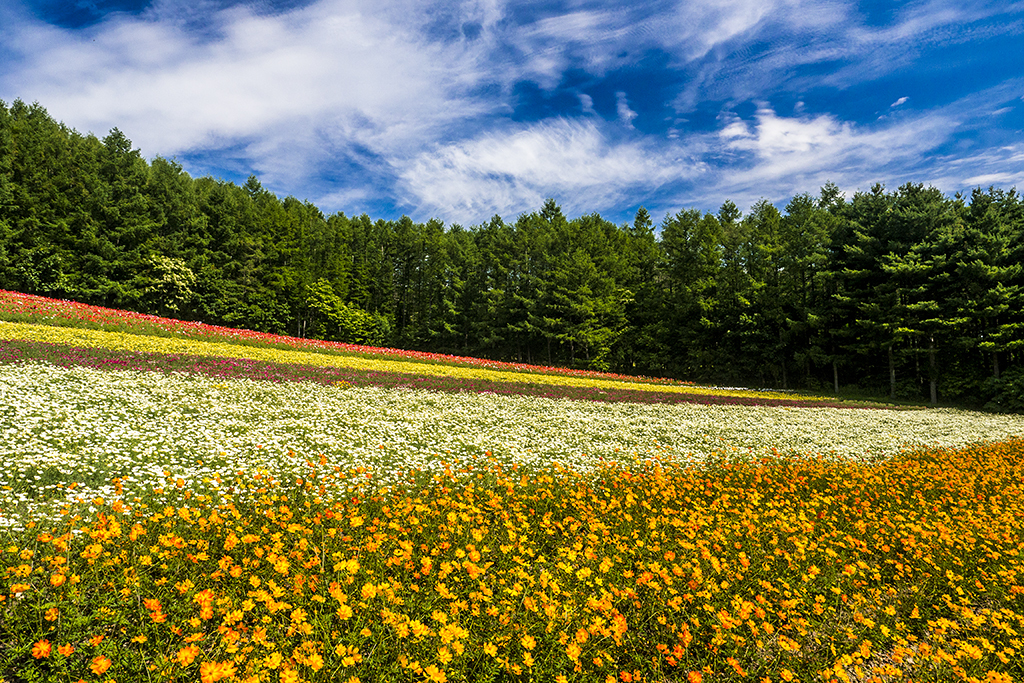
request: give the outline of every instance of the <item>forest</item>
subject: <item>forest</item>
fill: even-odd
[[[727,199],[716,213],[684,209],[657,222],[641,207],[631,224],[616,225],[595,213],[568,218],[553,199],[509,222],[498,215],[472,226],[324,213],[309,201],[274,196],[252,175],[243,186],[210,177],[192,178],[177,161],[156,157],[150,163],[116,127],[104,139],[78,132],[53,119],[41,105],[0,102],[0,288],[227,326],[366,344],[714,383],[860,394],[1009,411],[1024,411],[1024,202],[1015,189],[981,188],[949,198],[937,188],[909,182],[892,191],[879,184],[848,197],[834,183],[790,198],[782,211],[765,199],[743,212]]]

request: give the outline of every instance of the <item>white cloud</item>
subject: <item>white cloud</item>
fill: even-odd
[[[601,72],[622,61],[616,56],[620,51],[617,47],[633,27],[629,13],[625,9],[580,10],[544,18],[525,26],[510,29],[501,37],[507,40],[521,61],[521,75],[533,78],[544,88],[552,88],[558,84],[565,70],[576,56],[582,57],[590,71]]]
[[[695,59],[705,54],[715,46],[752,30],[766,18],[776,16],[786,2],[762,2],[747,0],[727,0],[717,3],[702,3],[682,2],[677,5],[675,13],[667,18],[677,30],[664,39],[672,42],[682,50],[684,59]]]
[[[904,96],[898,99],[890,105],[890,108],[895,108],[900,106],[906,103],[909,99],[908,97]]]
[[[859,127],[829,115],[780,117],[770,107],[762,106],[750,125],[734,117],[719,133],[722,150],[735,156],[722,171],[718,190],[740,203],[750,203],[763,196],[777,201],[805,191],[813,191],[830,179],[843,188],[866,188],[876,182],[888,183],[904,179],[904,174],[917,167],[924,157],[948,139],[957,126],[957,120],[942,114],[932,114],[877,127]]]
[[[197,36],[164,4],[138,17],[118,16],[89,30],[74,32],[32,23],[19,34],[18,50],[24,55],[22,66],[0,79],[3,89],[27,100],[42,101],[53,115],[78,129],[103,134],[115,124],[148,154],[176,155],[198,148],[247,143],[258,166],[270,171],[290,156],[296,164],[309,155],[325,154],[324,142],[363,146],[388,155],[451,124],[453,113],[466,118],[491,110],[496,103],[466,96],[482,76],[479,50],[469,43],[442,44],[425,42],[417,32],[419,27],[383,20],[384,13],[341,0],[326,0],[283,15],[259,15],[243,6],[210,14],[210,35]]]
[[[508,216],[538,208],[547,197],[555,197],[567,211],[590,211],[604,207],[614,207],[617,202],[630,201],[629,192],[652,190],[672,179],[695,176],[706,170],[701,163],[675,149],[656,151],[648,145],[635,141],[617,142],[608,139],[593,121],[582,122],[556,119],[501,133],[489,133],[472,140],[443,146],[415,158],[402,177],[414,200],[424,207],[463,222],[477,221],[496,213]]]
[[[938,157],[929,165],[928,174],[921,182],[927,182],[950,192],[957,191],[969,191],[974,188],[994,186],[1006,189],[1013,187],[1024,190],[1024,144],[1019,143],[984,150],[971,155]]]
[[[608,8],[606,3],[573,2],[573,11],[546,17],[511,31],[503,37],[512,43],[521,60],[522,74],[534,78],[544,89],[557,86],[566,68],[583,63],[589,72],[600,75],[612,69],[630,63],[639,55],[650,49],[664,50],[676,67],[692,63],[742,37],[753,35],[766,26],[785,27],[785,31],[817,31],[841,21],[848,13],[846,5],[836,0],[722,0],[718,2],[676,2],[666,11],[661,3],[639,3]]]
[[[628,128],[633,129],[632,121],[639,115],[630,108],[627,99],[625,92],[620,91],[616,92],[617,110],[617,114],[620,122]]]
[[[1000,35],[1020,35],[1024,10],[1019,2],[965,3],[954,0],[927,0],[923,2],[895,3],[891,21],[871,26],[852,3],[833,0],[826,2],[776,0],[762,4],[735,0],[723,6],[721,19],[695,36],[693,30],[716,16],[701,4],[686,4],[677,17],[678,30],[668,33],[679,38],[673,51],[681,67],[693,71],[672,104],[681,112],[688,112],[707,100],[734,102],[763,98],[766,92],[784,90],[795,93],[822,87],[842,90],[901,72],[909,74],[919,67],[923,51]],[[823,73],[820,65],[829,65],[829,70]],[[697,15],[692,21],[686,13]]]

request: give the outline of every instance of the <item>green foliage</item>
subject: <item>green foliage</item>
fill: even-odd
[[[143,271],[139,279],[142,299],[148,304],[150,309],[165,315],[174,315],[188,303],[194,295],[193,289],[197,280],[195,275],[182,259],[170,258],[163,256],[152,256],[146,262],[148,269]]]
[[[382,339],[382,321],[370,313],[344,303],[327,280],[322,278],[311,285],[307,285],[306,305],[315,313],[317,322],[325,329],[324,338],[335,341],[364,344],[379,343]]]
[[[985,383],[984,390],[986,395],[991,397],[985,405],[985,409],[996,412],[1017,413],[1024,413],[1024,367],[1015,367],[996,378],[989,378]]]

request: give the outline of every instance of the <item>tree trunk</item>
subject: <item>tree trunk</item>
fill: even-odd
[[[933,407],[937,404],[937,376],[936,357],[937,351],[935,345],[934,336],[930,336],[928,349],[929,359],[929,373],[930,395],[930,402]]]
[[[896,399],[896,373],[894,353],[894,345],[890,344],[888,348],[888,359],[890,379],[890,399]]]
[[[998,351],[993,351],[993,367],[994,377],[997,381],[1000,377],[1000,368],[999,355]]]
[[[783,337],[783,333],[780,327],[779,332],[779,337],[780,347],[782,347],[782,357],[780,363],[781,364],[782,386],[784,390],[788,390],[788,380],[785,353],[785,347]]]
[[[832,362],[833,373],[834,387],[834,392],[838,397],[839,391],[839,380],[837,363],[834,359]]]

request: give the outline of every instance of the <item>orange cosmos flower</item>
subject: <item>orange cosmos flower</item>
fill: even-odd
[[[697,671],[690,671],[688,675],[688,683],[702,683],[703,678],[701,672]]]
[[[44,639],[39,641],[33,646],[31,654],[35,659],[40,659],[49,657],[51,650],[51,645],[49,641]]]
[[[112,660],[104,656],[100,655],[93,659],[90,668],[93,673],[97,675],[101,675],[109,669],[112,664]]]
[[[178,651],[177,656],[178,661],[182,667],[187,667],[195,660],[199,653],[199,649],[196,645],[192,644]]]
[[[58,653],[63,656],[68,656],[72,654],[75,650],[74,646],[69,643],[62,645],[57,648]]]
[[[236,672],[235,666],[229,662],[202,662],[200,669],[200,675],[202,683],[214,683],[222,679],[234,676]]]
[[[729,657],[726,661],[735,671],[739,675],[743,677],[747,677],[747,673],[746,673],[737,659],[733,657]]]
[[[64,584],[66,580],[66,575],[60,573],[56,573],[50,576],[50,582],[53,587],[58,587]]]

